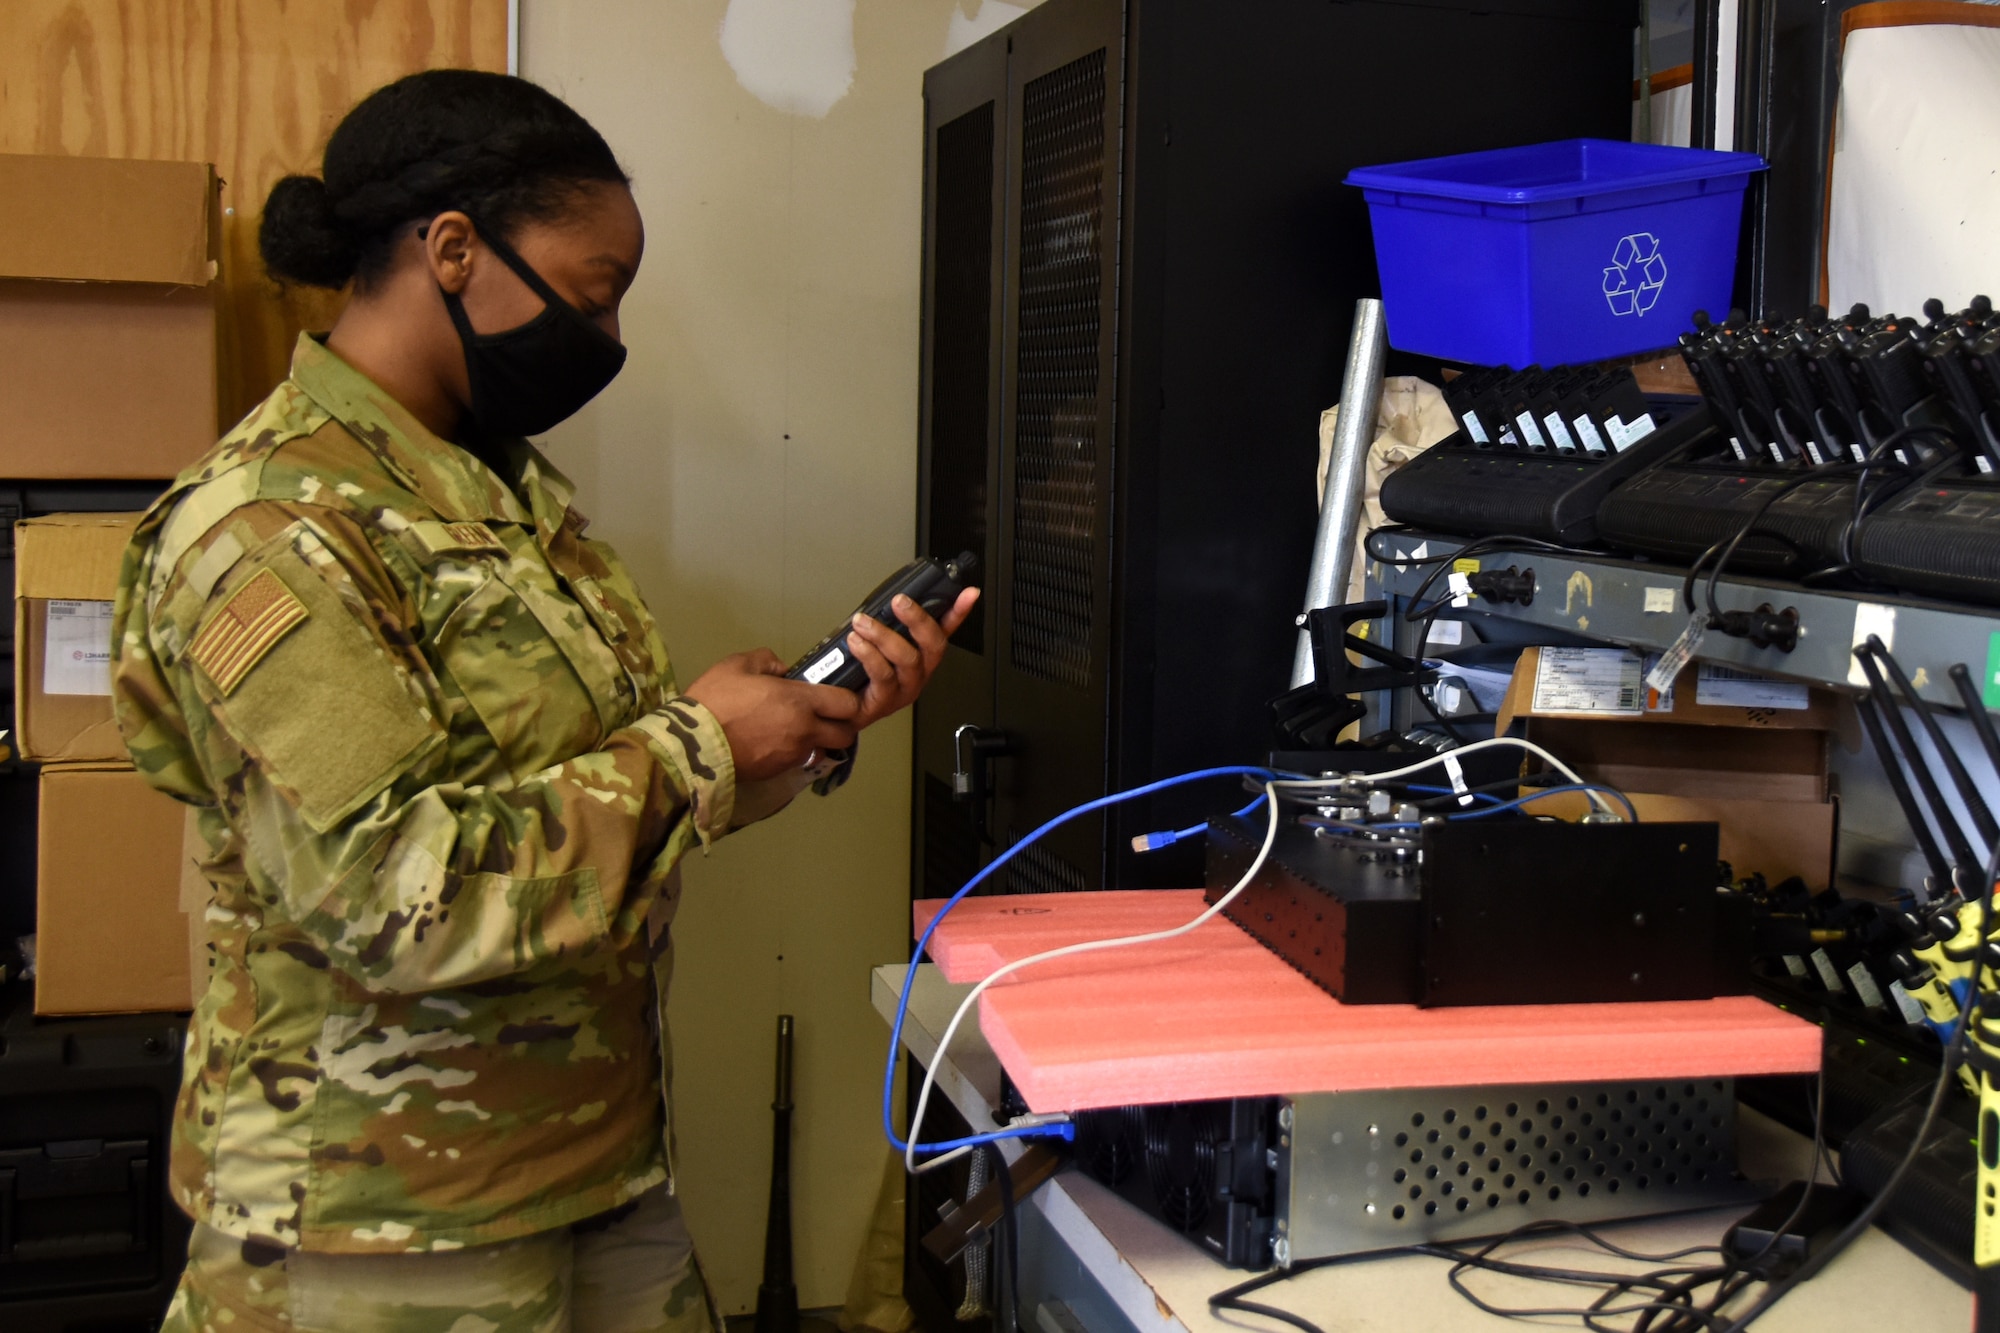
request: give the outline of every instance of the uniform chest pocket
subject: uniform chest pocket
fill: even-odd
[[[461,600],[440,627],[435,640],[440,662],[493,739],[509,770],[517,777],[560,763],[597,747],[608,733],[624,723],[630,710],[631,687],[612,652],[578,606],[552,589],[494,571]]]

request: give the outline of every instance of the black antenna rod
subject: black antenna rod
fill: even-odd
[[[790,1145],[793,1107],[792,1090],[794,1023],[792,1014],[778,1016],[773,1131],[773,1155],[764,1260],[764,1276],[759,1288],[753,1333],[798,1333],[800,1321],[796,1286],[794,1282],[790,1188]]]
[[[1966,665],[1961,662],[1950,667],[1947,674],[1957,689],[1972,726],[1996,774],[2000,774],[2000,735],[1997,735],[1990,715]]]
[[[1876,635],[1870,635],[1867,641],[1869,647],[1909,706],[1917,715],[1971,817],[1982,842],[1990,848],[2000,836],[2000,829],[1964,764],[1944,736],[1930,708],[1921,698],[1897,660]]]
[[[1856,709],[1919,848],[1931,872],[1932,882],[1940,896],[1947,893],[1953,882],[1950,869],[1908,784],[1902,766],[1890,745],[1872,699],[1865,696],[1856,703]]]
[[[1973,851],[1964,830],[1951,814],[1942,794],[1922,755],[1893,695],[1890,691],[1869,645],[1864,644],[1853,652],[1866,674],[1883,723],[1906,759],[1908,770],[1936,825],[1942,845],[1949,851],[1953,862],[1969,869],[1982,863]],[[1937,891],[1947,892],[1958,884],[1955,878],[1947,878]]]

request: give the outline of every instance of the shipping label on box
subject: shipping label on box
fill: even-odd
[[[1616,648],[1549,647],[1541,650],[1535,671],[1532,708],[1537,713],[1636,715],[1645,711],[1644,665],[1639,653]]]
[[[113,603],[108,601],[55,599],[46,602],[42,689],[48,695],[111,696],[111,631]]]
[[[15,526],[16,592],[15,623],[16,744],[23,759],[57,762],[122,761],[128,756],[113,715],[111,691],[111,615],[124,552],[139,516],[131,513],[56,514],[20,522]]]
[[[1712,663],[1698,664],[1696,703],[1705,706],[1796,711],[1808,709],[1811,705],[1809,687],[1800,682],[1788,682]]]

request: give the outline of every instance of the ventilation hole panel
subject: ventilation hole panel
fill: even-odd
[[[1013,520],[1011,662],[1027,675],[1080,687],[1090,685],[1096,604],[1095,557],[1106,515],[1097,455],[1108,404],[1102,377],[1101,334],[1107,290],[1104,179],[1106,136],[1105,51],[1099,50],[1028,83],[1023,91],[1015,417],[1012,465]]]

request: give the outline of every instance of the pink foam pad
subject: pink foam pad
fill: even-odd
[[[979,1020],[985,1036],[1031,1108],[1043,1112],[1252,1095],[1506,1084],[1562,1083],[1810,1072],[1819,1069],[1820,1029],[1753,996],[1670,1002],[1422,1009],[1401,1005],[1343,1006],[1228,921],[1219,917],[1177,939],[1054,960],[1002,979],[981,997]],[[944,919],[928,953],[952,982],[976,982],[1008,962],[1063,944],[1170,928],[1188,922],[1205,908],[1200,890],[1018,895],[967,898]],[[942,904],[928,899],[913,905],[919,934]]]

